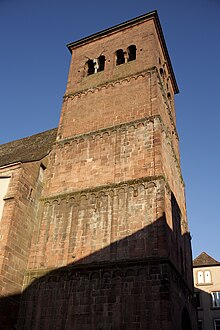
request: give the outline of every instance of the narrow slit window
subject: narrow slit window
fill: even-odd
[[[116,51],[116,65],[119,65],[125,63],[125,55],[123,49],[120,49]]]
[[[134,45],[130,45],[128,48],[128,61],[131,61],[136,60],[136,46]]]
[[[104,71],[105,65],[105,57],[106,56],[102,55],[98,57],[98,72],[103,71]]]
[[[171,95],[169,91],[167,94],[168,99],[171,100]]]
[[[163,68],[160,68],[159,71],[160,71],[160,75],[163,77],[164,76],[164,72]]]

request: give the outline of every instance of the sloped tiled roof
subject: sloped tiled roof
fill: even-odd
[[[39,160],[46,156],[50,151],[53,144],[56,138],[57,132],[57,128],[56,128],[40,133],[21,139],[0,145],[0,166],[8,165],[13,163],[20,162],[27,162]]]
[[[219,262],[207,254],[208,253],[203,252],[193,260],[193,267],[208,266],[212,266],[219,265],[220,267],[220,262]]]

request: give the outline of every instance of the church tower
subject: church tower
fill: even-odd
[[[193,284],[190,235],[188,230],[183,180],[181,172],[174,103],[174,95],[179,92],[158,17],[156,11],[144,15],[69,44],[68,48],[72,55],[66,91],[56,140],[49,157],[42,196],[38,212],[25,279],[25,286],[21,301],[18,324],[18,329],[101,329],[159,329],[163,330],[196,329],[196,313],[192,301]]]

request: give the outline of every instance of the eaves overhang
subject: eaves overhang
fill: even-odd
[[[194,270],[196,268],[201,268],[216,267],[220,267],[220,263],[212,263],[214,264],[209,264],[197,265],[193,265]]]

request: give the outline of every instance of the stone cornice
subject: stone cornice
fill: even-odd
[[[65,266],[59,268],[35,269],[31,269],[26,271],[25,276],[30,278],[35,279],[39,278],[43,276],[60,276],[66,274],[71,275],[72,272],[76,272],[76,276],[78,275],[77,272],[84,271],[91,271],[104,270],[108,269],[134,267],[132,266],[154,265],[160,263],[162,264],[170,262],[168,258],[160,257],[147,257],[133,260],[131,259],[123,259],[119,261],[108,261],[96,262],[81,264],[76,263],[68,264]]]
[[[118,183],[113,183],[85,189],[81,190],[69,191],[64,193],[53,195],[46,197],[46,196],[41,198],[41,201],[45,201],[44,202],[57,200],[59,204],[64,198],[67,202],[72,198],[84,195],[91,194],[100,194],[100,193],[117,189],[122,189],[128,187],[140,185],[143,185],[146,189],[152,187],[156,187],[156,181],[161,180],[165,180],[164,176],[147,176],[149,177],[144,177],[136,179],[129,180]]]
[[[156,10],[150,12],[131,19],[124,22],[108,28],[90,35],[78,40],[67,44],[67,47],[71,53],[74,48],[80,47],[91,42],[93,42],[102,38],[113,34],[123,30],[126,29],[130,28],[133,26],[141,24],[141,23],[149,20],[150,19],[154,19],[156,24],[160,25],[159,20],[159,18]],[[158,32],[162,33],[162,30],[160,26],[161,31]],[[164,39],[163,42],[165,43]]]
[[[169,185],[167,178],[161,175],[159,176],[152,176],[144,177],[136,179],[129,180],[118,183],[113,183],[79,190],[73,190],[52,195],[48,196],[43,196],[39,199],[45,203],[53,203],[55,200],[59,205],[64,199],[68,203],[72,199],[79,200],[83,196],[87,196],[88,194],[92,194],[100,197],[104,193],[110,193],[114,191],[128,188],[132,188],[137,191],[138,186],[144,186],[145,190],[153,187],[157,187],[157,181],[163,181],[168,191],[172,191]]]
[[[99,136],[103,134],[107,133],[110,135],[111,132],[115,131],[124,130],[128,128],[129,127],[135,126],[135,128],[136,128],[138,124],[142,123],[146,124],[150,122],[154,122],[154,120],[158,118],[161,122],[162,124],[162,120],[160,116],[161,115],[156,115],[152,116],[144,117],[143,118],[132,121],[126,122],[116,125],[103,128],[88,132],[83,134],[75,135],[71,137],[66,138],[61,140],[58,140],[54,143],[60,145],[60,144],[64,144],[71,141],[86,139],[86,138],[91,137],[95,140],[95,136]],[[165,126],[163,124],[163,126],[165,130]]]
[[[126,77],[124,77],[116,79],[112,79],[93,87],[89,88],[84,88],[86,89],[79,90],[73,93],[64,94],[63,98],[65,102],[66,99],[72,99],[76,97],[79,97],[87,95],[87,94],[96,92],[97,90],[99,91],[103,89],[106,89],[110,87],[113,87],[118,84],[122,84],[125,81],[129,82],[133,79],[137,80],[140,77],[146,77],[149,73],[154,72],[158,74],[158,70],[156,66],[155,66],[148,68],[137,73],[129,75],[126,75]]]
[[[58,283],[64,281],[78,281],[83,276],[90,280],[97,278],[109,277],[112,278],[119,277],[123,279],[127,276],[135,276],[142,275],[147,280],[157,279],[158,280],[167,280],[166,285],[170,282],[175,283],[179,290],[188,300],[193,301],[193,293],[182,276],[172,262],[167,257],[146,257],[139,259],[128,259],[117,261],[107,261],[81,264],[73,263],[60,268],[52,269],[33,269],[27,270],[25,274],[24,289],[29,287],[29,285],[41,284]]]
[[[121,84],[125,81],[129,82],[133,79],[136,80],[140,77],[146,77],[148,74],[153,72],[157,74],[158,82],[160,86],[164,100],[169,116],[171,123],[173,127],[173,130],[178,140],[179,140],[179,138],[175,123],[173,117],[170,104],[165,93],[162,80],[159,71],[158,67],[154,66],[152,67],[147,69],[140,72],[123,77],[119,79],[113,79],[98,85],[91,88],[87,88],[82,90],[77,91],[74,93],[65,94],[63,97],[64,101],[68,100],[69,99],[79,98],[86,95],[90,93],[94,93],[103,89],[108,89],[109,87],[113,87],[116,85]]]
[[[164,124],[160,115],[153,115],[155,116],[146,117],[132,121],[123,123],[118,125],[104,128],[93,131],[91,131],[87,133],[77,135],[67,138],[60,140],[58,140],[54,143],[57,145],[63,146],[68,143],[71,143],[71,141],[77,141],[78,144],[81,141],[90,137],[94,140],[96,136],[99,136],[107,133],[109,135],[114,131],[124,130],[128,128],[129,127],[133,126],[136,128],[141,123],[145,125],[146,125],[150,122],[155,122],[153,121],[157,119],[160,123],[162,128],[166,136],[169,141],[172,151],[172,153],[180,175],[181,181],[184,185],[184,181],[182,176],[180,164],[176,155],[170,135]]]

